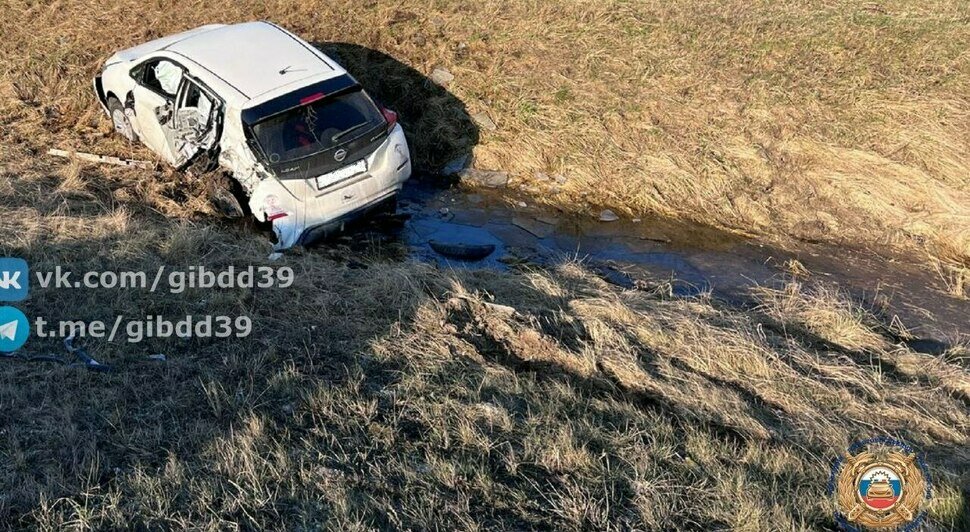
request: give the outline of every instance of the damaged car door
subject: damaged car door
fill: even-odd
[[[132,123],[143,143],[170,163],[175,159],[169,148],[168,141],[162,126],[170,121],[174,106],[175,100],[185,72],[181,66],[172,61],[162,58],[148,59],[131,70],[130,75],[136,83],[132,91],[133,102],[125,106],[133,108],[134,116]]]
[[[190,76],[185,76],[179,90],[176,100],[173,116],[162,128],[173,158],[172,163],[177,168],[184,166],[199,154],[210,150],[217,144],[221,121],[221,102],[199,82]]]
[[[214,94],[186,72],[181,66],[170,60],[162,58],[149,60],[134,68],[131,74],[137,83],[133,91],[135,118],[134,124],[142,141],[171,165],[181,168],[193,159],[197,154],[210,149],[217,144],[221,115],[222,103]]]

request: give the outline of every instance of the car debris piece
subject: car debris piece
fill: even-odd
[[[412,172],[410,151],[396,113],[377,104],[356,80],[334,60],[295,35],[269,22],[253,22],[229,25],[211,24],[119,51],[107,59],[93,84],[97,98],[119,134],[132,141],[140,141],[178,170],[210,156],[238,182],[251,212],[258,222],[269,222],[276,237],[274,251],[308,243],[394,199]],[[218,202],[238,214],[226,195]]]
[[[447,177],[457,175],[468,167],[472,158],[470,154],[465,154],[449,162],[441,169],[441,175]]]
[[[432,249],[438,253],[447,257],[465,261],[478,261],[483,259],[492,254],[497,247],[493,244],[475,244],[449,243],[433,240],[428,242]]]
[[[84,349],[73,345],[74,336],[72,335],[64,340],[64,345],[70,355],[78,361],[73,362],[58,355],[26,355],[15,353],[0,354],[0,359],[14,359],[29,362],[50,362],[60,364],[69,367],[73,367],[82,366],[91,371],[108,373],[114,371],[112,367],[98,362],[89,356]]]
[[[612,211],[608,209],[604,209],[599,216],[599,220],[605,222],[613,222],[619,220],[619,216],[618,216]]]
[[[488,131],[496,131],[497,127],[493,120],[484,112],[480,112],[471,116],[471,117],[475,124],[479,126],[479,127]]]
[[[442,86],[446,86],[456,78],[451,72],[446,69],[440,67],[434,69],[430,75],[430,79],[435,83]]]
[[[73,345],[75,338],[73,334],[66,338],[63,343],[68,352],[81,361],[82,364],[89,370],[100,372],[109,372],[113,371],[111,367],[100,363],[88,355],[86,351],[81,347]]]
[[[512,224],[522,229],[540,239],[550,236],[555,231],[555,226],[540,220],[531,217],[517,216],[512,217]]]
[[[490,311],[503,316],[507,318],[520,317],[521,315],[516,308],[506,305],[499,304],[481,300],[467,295],[460,295],[451,298],[447,301],[446,305],[450,307],[465,307],[473,305],[480,305]]]
[[[49,149],[47,154],[59,157],[77,159],[91,162],[116,165],[120,166],[135,167],[145,169],[154,169],[154,164],[148,161],[123,159],[111,156],[105,156],[82,152],[73,152],[57,149]]]
[[[458,174],[461,179],[467,181],[482,185],[491,188],[498,188],[505,187],[508,182],[509,176],[507,172],[491,171],[480,170],[472,168],[469,168],[462,171]]]
[[[483,305],[489,310],[496,313],[510,318],[519,315],[518,311],[513,307],[505,305],[498,304],[487,302],[483,302]]]

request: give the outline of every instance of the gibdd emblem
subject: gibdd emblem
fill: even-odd
[[[833,467],[829,488],[836,507],[836,520],[845,530],[858,531],[857,525],[866,529],[876,529],[897,528],[901,530],[914,530],[925,520],[925,506],[931,494],[930,479],[926,467],[909,446],[901,442],[887,438],[875,438],[854,444],[845,456],[836,461]]]

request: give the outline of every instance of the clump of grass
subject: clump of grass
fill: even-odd
[[[72,163],[62,167],[61,175],[62,180],[58,186],[57,191],[61,193],[76,194],[84,191],[86,183],[82,174],[82,166],[79,161],[72,161]]]
[[[827,341],[853,350],[870,349],[884,349],[887,345],[887,340],[873,329],[879,323],[869,310],[853,302],[839,293],[838,289],[822,285],[808,286],[798,281],[787,282],[781,290],[761,286],[757,291],[761,303],[761,309],[782,323],[796,324],[805,330]]]
[[[962,299],[966,299],[970,293],[970,269],[962,265],[944,262],[938,259],[933,259],[932,262],[943,286],[946,293],[952,296]]]

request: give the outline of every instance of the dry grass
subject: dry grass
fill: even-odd
[[[946,293],[957,298],[966,299],[970,294],[970,268],[945,262],[934,258],[931,262],[937,273],[945,289]]]
[[[824,494],[829,462],[854,440],[883,433],[906,439],[926,453],[937,487],[930,514],[941,531],[967,528],[966,494],[970,481],[970,377],[967,348],[956,346],[941,357],[918,354],[897,343],[879,319],[838,292],[800,283],[759,290],[749,311],[704,298],[684,299],[613,288],[574,262],[548,271],[447,271],[420,264],[365,260],[366,270],[351,266],[360,258],[341,246],[285,258],[298,274],[295,287],[275,290],[190,291],[179,296],[138,291],[35,290],[24,311],[54,319],[111,319],[116,315],[248,314],[255,319],[255,335],[245,340],[148,341],[137,345],[89,343],[91,353],[124,369],[116,375],[89,374],[81,370],[6,362],[0,377],[0,521],[17,528],[314,528],[325,522],[332,528],[810,530],[834,526]],[[18,236],[0,247],[4,255],[24,256],[39,271],[64,263],[76,270],[150,270],[161,262],[170,266],[248,264],[265,255],[265,245],[244,228],[220,225],[190,205],[145,188],[145,174],[109,168],[85,185],[87,197],[63,189],[63,178],[96,170],[64,166],[5,173],[0,231]],[[32,352],[59,351],[55,341],[34,339]],[[166,353],[167,363],[149,362],[147,354]]]
[[[118,528],[281,529],[333,528],[810,530],[832,528],[831,508],[823,497],[830,461],[856,439],[889,433],[925,451],[936,485],[930,516],[940,531],[969,529],[970,350],[960,345],[935,358],[901,346],[880,319],[842,293],[800,281],[759,290],[749,308],[612,288],[574,262],[548,271],[443,271],[422,264],[367,260],[340,246],[285,258],[297,272],[297,285],[286,290],[190,292],[180,295],[88,290],[35,290],[23,309],[53,319],[111,319],[116,315],[248,314],[255,319],[256,334],[245,340],[148,341],[137,345],[90,343],[92,354],[125,370],[110,376],[6,361],[0,374],[0,523],[11,528],[114,529]],[[34,269],[125,270],[260,263],[267,247],[247,229],[213,220],[198,181],[185,175],[74,165],[38,157],[50,144],[127,156],[134,151],[110,133],[90,94],[88,80],[108,53],[125,45],[208,22],[265,18],[279,22],[333,51],[404,116],[420,164],[430,168],[473,146],[479,165],[507,169],[527,183],[536,171],[568,177],[560,194],[542,193],[562,205],[601,204],[632,212],[654,211],[775,236],[924,245],[958,272],[967,259],[967,8],[962,2],[819,3],[501,2],[310,3],[118,2],[102,8],[87,0],[9,3],[0,26],[0,253],[27,258]],[[419,75],[443,64],[458,76],[447,93],[427,87]],[[466,115],[486,111],[499,130],[475,132]],[[29,349],[56,352],[58,345],[34,338]],[[161,351],[167,363],[145,360]]]

